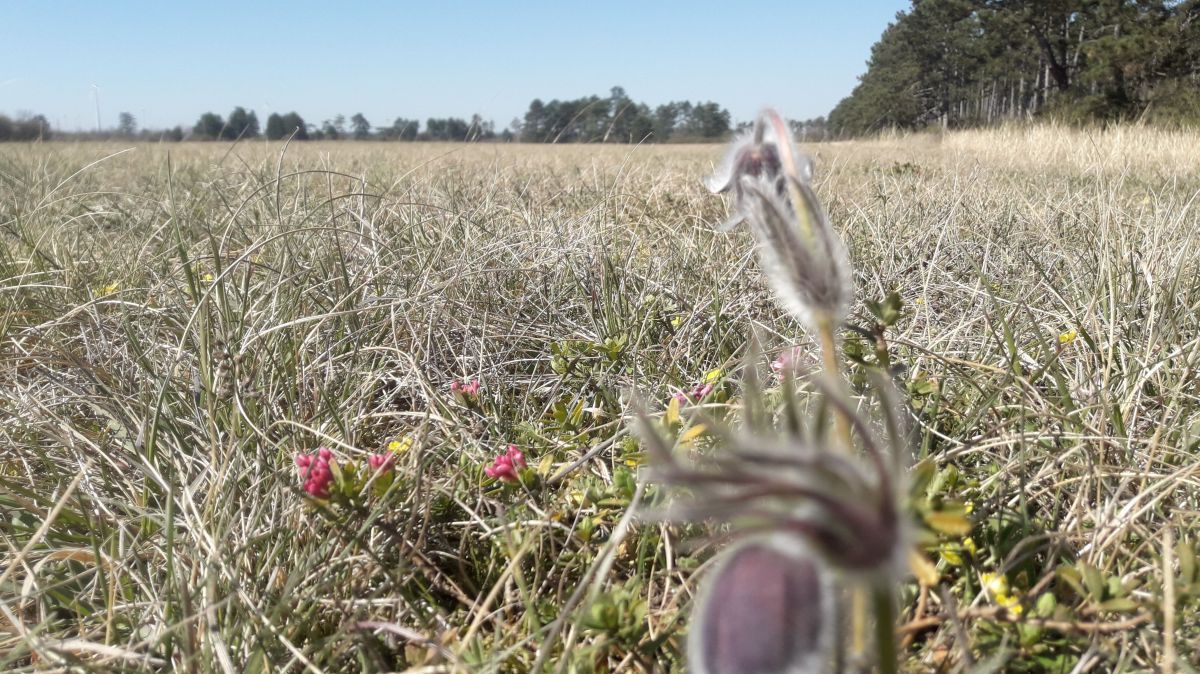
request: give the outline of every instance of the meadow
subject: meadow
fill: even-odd
[[[684,449],[719,452],[721,442],[690,421],[692,408],[737,417],[751,366],[768,398],[781,390],[767,363],[783,352],[818,353],[812,337],[773,300],[746,231],[714,232],[727,204],[702,186],[722,147],[375,143],[8,144],[0,148],[0,671],[375,672],[681,672],[695,588],[720,545],[718,523],[673,524],[645,516],[667,493],[646,475],[647,447],[629,420],[638,399]],[[841,333],[852,389],[879,358],[868,336],[882,334],[908,429],[912,527],[931,582],[905,581],[897,621],[903,672],[1189,672],[1200,659],[1200,394],[1196,374],[1200,349],[1200,134],[1128,127],[1086,131],[1040,125],[813,145],[816,190],[848,248],[857,297]],[[336,470],[320,485],[299,472],[325,446]],[[886,322],[866,303],[897,293]],[[702,402],[685,393],[712,383]]]

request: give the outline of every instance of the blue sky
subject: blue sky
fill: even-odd
[[[120,111],[132,111],[144,127],[190,126],[204,110],[225,114],[237,104],[255,110],[263,121],[268,113],[296,110],[309,122],[361,112],[375,125],[388,125],[394,118],[467,117],[477,112],[501,129],[523,114],[531,99],[575,98],[623,86],[633,99],[653,106],[671,100],[713,100],[728,108],[736,120],[746,120],[768,103],[794,119],[824,115],[853,88],[876,38],[908,0],[732,2],[577,1],[479,2],[191,2],[83,2],[7,0],[0,24],[0,113],[40,112],[59,128],[94,128],[96,117],[92,86],[98,86],[102,125],[113,126]]]

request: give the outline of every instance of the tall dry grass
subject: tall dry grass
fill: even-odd
[[[658,496],[633,487],[643,453],[626,429],[627,391],[634,387],[663,398],[719,367],[729,373],[755,330],[772,350],[812,342],[771,302],[746,235],[713,233],[724,207],[699,185],[721,154],[717,147],[302,144],[134,146],[61,144],[0,146],[0,431],[0,662],[6,670],[365,671],[526,671],[537,662],[554,671],[678,671],[695,577],[713,550],[691,544],[699,530],[638,522],[629,506]],[[1196,545],[1200,417],[1194,376],[1200,339],[1196,135],[1121,127],[1101,134],[1037,127],[816,145],[816,188],[851,249],[859,298],[900,291],[908,312],[890,335],[893,361],[902,365],[919,455],[938,470],[917,500],[926,519],[954,508],[969,509],[970,531],[938,533],[923,546],[938,570],[940,591],[904,590],[905,656],[913,672],[1001,659],[1008,671],[1182,671],[1197,655],[1196,576],[1187,563]],[[360,507],[314,508],[304,500],[291,456],[323,444],[357,461],[405,435],[414,439],[388,492]],[[528,488],[497,485],[482,470],[510,442],[519,443],[540,478]],[[1005,610],[981,586],[985,574],[1002,574],[1023,609]],[[447,390],[451,380],[472,378],[484,384],[478,406],[465,406]],[[729,405],[737,406],[737,380],[726,374]],[[858,305],[849,323],[868,322]]]

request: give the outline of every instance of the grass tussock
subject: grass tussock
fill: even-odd
[[[633,516],[662,497],[658,485],[638,481],[646,450],[628,426],[632,391],[649,400],[678,445],[707,443],[671,396],[703,384],[708,408],[736,413],[743,395],[737,366],[754,336],[768,353],[819,353],[816,343],[772,301],[748,234],[713,232],[727,212],[699,183],[721,156],[717,147],[312,144],[174,145],[9,145],[0,149],[0,667],[7,671],[681,671],[696,581],[716,552],[707,526],[658,523]],[[1185,670],[1200,657],[1195,552],[1200,534],[1200,404],[1195,383],[1200,347],[1200,266],[1196,248],[1199,136],[1129,127],[1091,134],[1058,128],[1004,129],[815,146],[815,187],[850,252],[858,297],[841,332],[852,385],[861,387],[880,319],[863,301],[899,294],[886,336],[916,448],[911,504],[931,582],[902,588],[899,621],[902,671],[948,671],[988,663],[1012,672]],[[336,467],[330,499],[308,499],[294,457],[329,447]],[[364,466],[384,452],[392,470],[377,475]],[[523,455],[498,471],[510,443]],[[768,401],[780,383],[766,374]]]

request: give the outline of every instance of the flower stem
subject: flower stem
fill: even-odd
[[[874,602],[876,633],[876,646],[878,654],[878,671],[882,674],[897,674],[898,666],[895,628],[895,607],[891,589],[882,582],[877,582],[872,589]]]
[[[853,660],[860,661],[864,658],[867,648],[868,618],[868,587],[860,586],[851,589],[850,622],[850,652]],[[827,377],[838,387],[842,387],[841,367],[833,321],[826,316],[818,320],[818,336],[821,346],[823,365]],[[836,442],[842,446],[843,451],[853,454],[854,450],[849,419],[840,411],[836,411],[834,418]],[[893,629],[890,621],[887,629]]]
[[[868,610],[867,600],[868,596],[868,587],[857,585],[851,588],[851,603],[850,607],[851,629],[850,651],[851,655],[851,661],[857,663],[857,666],[865,666],[867,646]]]
[[[824,369],[826,376],[838,386],[841,387],[841,368],[833,322],[828,318],[823,318],[818,321],[818,337],[820,342]],[[835,412],[835,432],[837,442],[842,445],[843,450],[849,453],[853,452],[853,444],[850,423],[844,414],[840,412]]]

